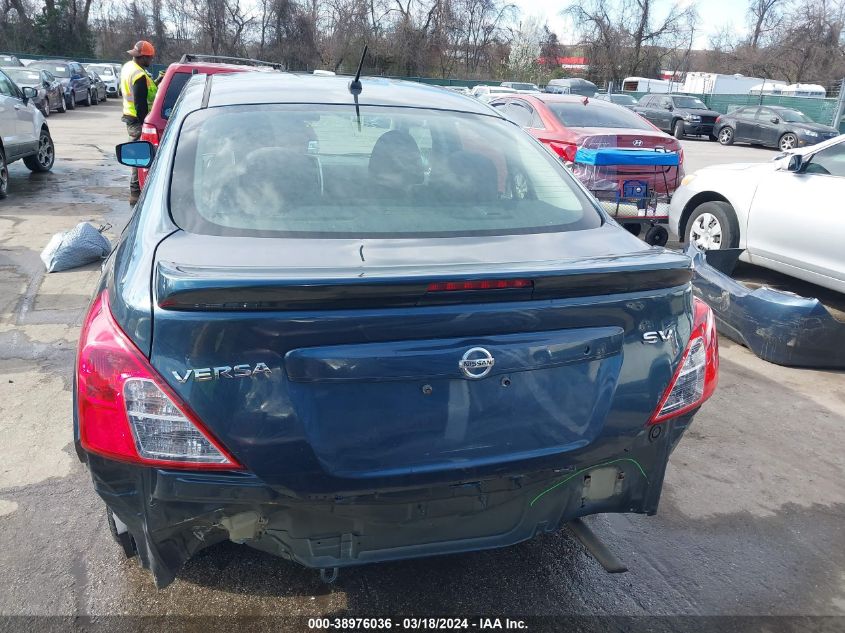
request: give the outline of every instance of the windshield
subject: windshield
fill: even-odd
[[[775,114],[781,118],[784,122],[793,122],[812,123],[812,120],[800,111],[792,110],[774,110]]]
[[[176,152],[170,196],[172,218],[183,229],[195,233],[268,237],[444,237],[554,232],[592,228],[602,224],[599,214],[562,165],[518,127],[495,117],[409,108],[361,107],[360,124],[353,107],[310,105],[232,106],[196,111],[184,120]]]
[[[706,105],[700,100],[694,97],[682,96],[684,97],[673,97],[674,106],[679,108],[696,109],[708,109]]]
[[[62,78],[69,78],[70,74],[69,67],[66,65],[45,63],[46,62],[36,62],[29,65],[29,67],[43,69],[50,71],[54,76]]]
[[[567,127],[627,128],[653,131],[653,128],[645,120],[635,113],[625,108],[618,108],[601,101],[585,104],[581,101],[562,103],[547,103],[548,107],[559,121]]]
[[[105,66],[89,66],[88,68],[94,71],[98,74],[102,76],[113,76],[113,71],[111,67]]]
[[[621,105],[637,105],[637,100],[629,95],[615,94],[611,95],[610,99],[613,103]]]
[[[11,69],[5,69],[6,74],[16,83],[20,85],[35,85],[41,82],[40,72],[36,71],[10,68]]]

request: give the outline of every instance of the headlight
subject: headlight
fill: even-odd
[[[697,121],[701,119],[700,115],[686,114],[682,116],[684,117],[683,118],[688,121]]]
[[[685,175],[681,182],[681,185],[686,185],[690,183],[697,177],[697,173],[693,173],[691,174]]]
[[[817,132],[809,130],[805,130],[804,129],[803,134],[810,137],[818,137],[819,135]]]

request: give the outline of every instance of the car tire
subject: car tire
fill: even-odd
[[[119,532],[114,516],[113,512],[110,508],[106,507],[106,515],[110,533],[112,537],[120,546],[126,558],[133,558],[137,553],[137,547],[131,534],[126,530]]]
[[[86,93],[86,97],[82,104],[87,107],[89,107],[93,104],[91,92],[89,89]]]
[[[729,203],[721,201],[710,201],[701,204],[695,208],[685,224],[685,242],[694,244],[700,250],[721,250],[731,248],[737,248],[739,240],[739,231],[737,218],[735,212]]]
[[[0,148],[0,200],[6,197],[8,190],[8,163],[7,165],[5,154],[2,148]]]
[[[95,90],[91,95],[91,105],[98,105],[99,103],[99,96],[98,91]]]
[[[23,159],[24,163],[32,172],[41,173],[50,171],[54,163],[55,157],[55,150],[53,142],[48,130],[44,127],[40,132],[38,150],[36,154],[28,156]]]
[[[51,110],[49,105],[49,101],[48,99],[43,103],[43,107],[40,110],[45,118],[49,117],[50,115]]]
[[[70,98],[67,102],[67,109],[69,110],[73,110],[76,108],[77,102],[76,104],[76,99],[75,92],[71,92]]]
[[[735,139],[735,133],[733,129],[729,126],[725,126],[719,130],[717,137],[718,141],[721,145],[728,146],[733,144]]]
[[[67,111],[67,104],[63,94],[62,96],[61,94],[59,106],[56,110],[60,113],[66,113]]]
[[[685,138],[684,126],[684,122],[681,120],[676,120],[673,124],[672,129],[674,137],[679,140]]]
[[[781,136],[778,142],[778,146],[781,151],[791,151],[797,147],[797,137],[794,133],[788,132]]]

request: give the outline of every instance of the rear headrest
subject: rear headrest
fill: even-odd
[[[447,161],[447,170],[437,178],[438,185],[442,187],[441,196],[447,199],[465,202],[482,202],[494,200],[498,197],[498,173],[492,159],[476,152],[458,151],[449,155]]]
[[[244,170],[240,178],[237,203],[245,211],[259,215],[282,212],[289,207],[312,203],[319,197],[321,188],[319,167],[314,157],[298,151],[274,147],[265,147],[249,152],[243,162]]]
[[[392,189],[408,190],[413,185],[421,184],[424,179],[424,172],[421,154],[416,142],[406,131],[392,130],[381,135],[374,145],[369,163],[369,175],[373,184]]]

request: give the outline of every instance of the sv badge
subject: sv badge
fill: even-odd
[[[647,344],[655,344],[661,342],[671,342],[675,335],[674,329],[670,327],[664,330],[652,331],[644,332],[642,336],[643,338],[643,342]]]
[[[240,364],[233,366],[225,366],[201,368],[193,368],[187,369],[183,375],[176,371],[172,371],[172,374],[177,381],[183,384],[193,377],[194,381],[206,381],[224,378],[230,379],[252,377],[259,374],[263,374],[269,377],[273,373],[265,363],[258,362],[254,366],[247,364]]]

